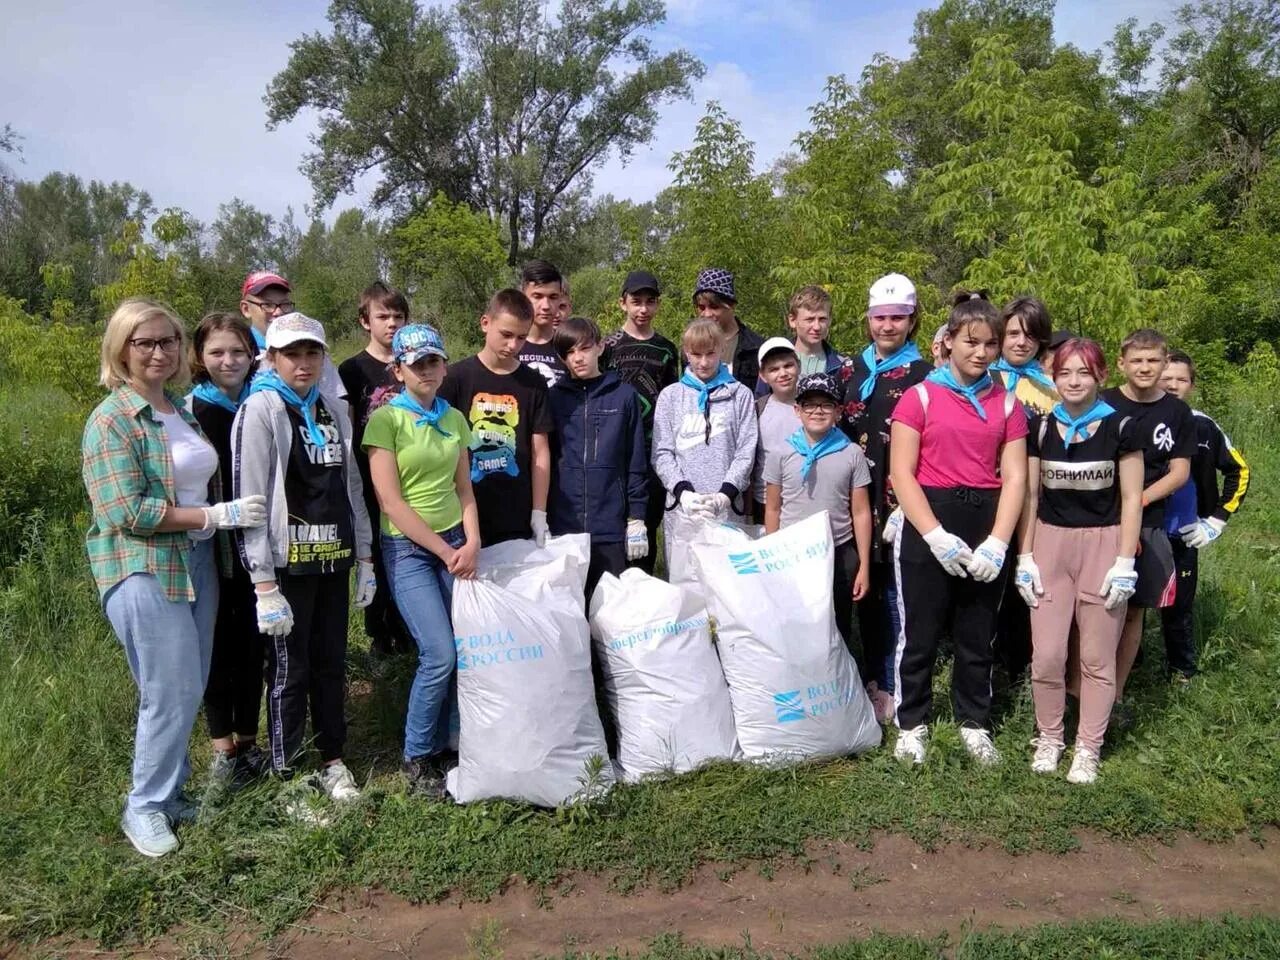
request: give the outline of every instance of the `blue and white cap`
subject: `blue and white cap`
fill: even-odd
[[[736,304],[736,298],[733,273],[723,268],[708,268],[701,271],[697,277],[694,294],[695,299],[701,292],[711,292],[716,294],[724,300]]]
[[[398,329],[394,334],[392,346],[393,357],[396,363],[411,365],[423,357],[431,355],[438,356],[447,361],[447,355],[442,338],[436,329],[427,324],[411,324]]]

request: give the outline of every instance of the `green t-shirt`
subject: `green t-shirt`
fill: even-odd
[[[415,415],[401,408],[384,405],[370,414],[363,437],[363,446],[389,450],[396,455],[402,497],[435,532],[439,533],[461,524],[462,510],[454,480],[459,456],[471,444],[471,434],[465,419],[457,409],[451,407],[438,423],[451,436],[447,437],[431,426],[414,426]],[[384,513],[381,518],[381,532],[394,536],[403,536]]]

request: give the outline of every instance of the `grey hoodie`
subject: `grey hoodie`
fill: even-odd
[[[233,476],[233,496],[237,498],[252,494],[266,494],[269,520],[265,527],[245,529],[242,535],[242,561],[253,583],[277,579],[277,569],[288,567],[289,527],[284,485],[291,449],[293,430],[284,400],[274,390],[251,394],[239,407],[232,428]],[[322,390],[321,401],[332,417],[342,439],[344,454],[343,468],[352,513],[356,558],[368,558],[371,554],[371,527],[363,496],[363,485],[352,454],[352,430],[346,401]]]
[[[715,388],[709,393],[707,413],[698,410],[698,391],[678,382],[662,390],[655,405],[652,453],[653,468],[668,493],[678,496],[678,490],[691,488],[698,493],[726,492],[734,500],[749,489],[757,442],[758,430],[753,393],[737,382]]]

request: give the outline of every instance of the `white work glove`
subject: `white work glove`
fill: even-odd
[[[1179,532],[1185,545],[1192,548],[1203,548],[1220,537],[1225,527],[1225,521],[1212,517],[1200,518],[1195,522],[1179,528]]]
[[[705,503],[706,497],[691,490],[685,490],[680,495],[678,503],[679,509],[691,518],[701,518],[707,516],[708,512]]]
[[[1107,572],[1098,593],[1105,598],[1105,609],[1112,610],[1126,602],[1136,592],[1137,576],[1134,557],[1117,557],[1115,563]]]
[[[999,575],[1003,567],[1008,550],[1008,543],[990,535],[973,552],[972,557],[965,565],[969,574],[975,581],[985,583],[994,581]]]
[[[257,622],[259,633],[271,636],[286,636],[291,632],[294,624],[293,615],[290,605],[277,586],[268,591],[256,593]]]
[[[940,525],[922,536],[937,560],[948,574],[962,578],[967,577],[966,566],[973,558],[973,553],[963,539],[948,532]]]
[[[372,561],[358,560],[356,570],[356,590],[353,605],[356,609],[363,609],[369,606],[373,600],[376,593],[377,583],[374,567]]]
[[[266,497],[259,494],[214,504],[204,508],[205,518],[204,530],[223,530],[264,526],[267,520]]]
[[[728,495],[721,492],[717,492],[704,496],[704,512],[710,519],[727,519],[731,506],[731,501]]]
[[[883,528],[881,538],[884,543],[892,545],[897,542],[901,536],[904,519],[903,511],[899,506],[891,512]]]
[[[629,519],[626,528],[626,556],[629,561],[641,559],[648,555],[648,536],[644,521],[639,519]]]
[[[1015,586],[1024,602],[1031,608],[1037,608],[1039,602],[1038,598],[1044,595],[1044,590],[1039,569],[1034,560],[1032,552],[1018,555],[1015,573]]]
[[[533,509],[531,516],[531,526],[534,541],[538,547],[544,547],[547,538],[548,532],[547,514],[545,510]]]

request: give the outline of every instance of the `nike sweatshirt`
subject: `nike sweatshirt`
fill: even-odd
[[[654,413],[652,464],[655,472],[669,494],[668,509],[677,501],[681,492],[690,489],[698,493],[725,492],[739,513],[743,513],[741,495],[749,489],[758,435],[753,392],[738,382],[720,386],[710,392],[705,412],[698,409],[698,391],[679,382],[663,389],[658,398]]]

